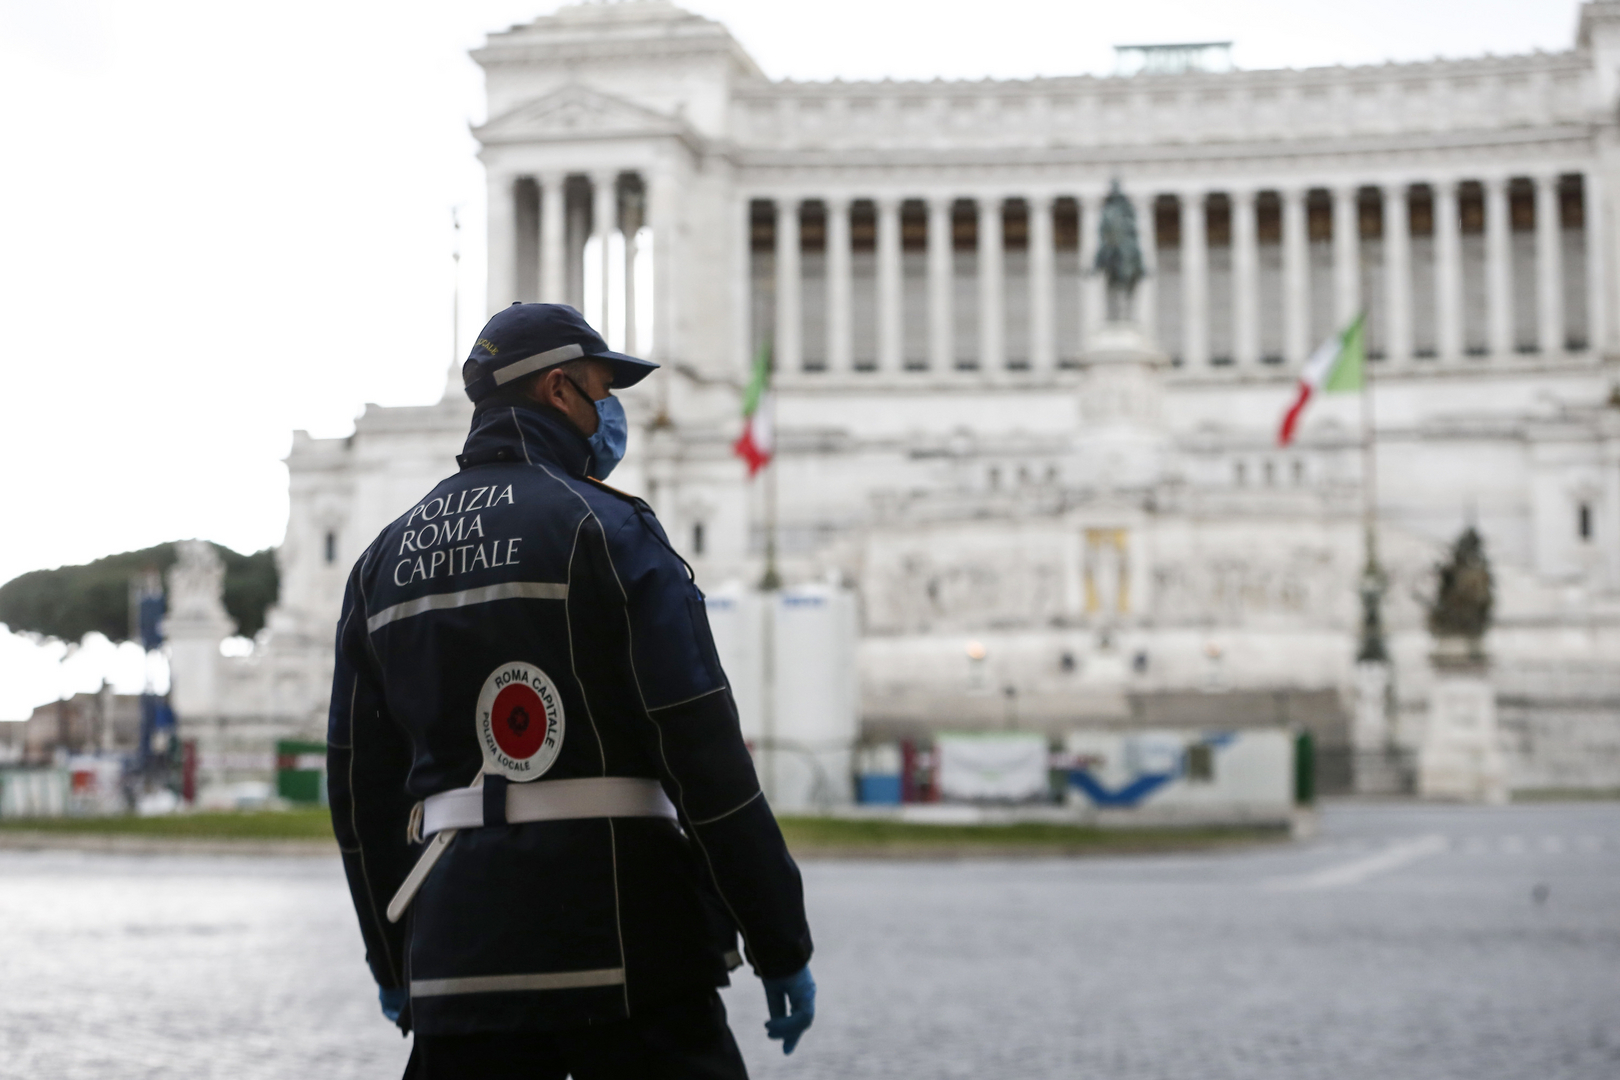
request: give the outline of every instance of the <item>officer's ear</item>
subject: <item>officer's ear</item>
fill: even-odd
[[[550,368],[531,377],[527,395],[535,401],[564,413],[568,412],[568,396],[570,388],[565,385],[567,378],[561,366]]]

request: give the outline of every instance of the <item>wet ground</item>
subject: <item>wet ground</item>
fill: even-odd
[[[1343,805],[1326,809],[1320,838],[1300,845],[1213,854],[1052,861],[807,863],[804,870],[816,937],[820,1016],[798,1052],[787,1060],[762,1036],[763,1000],[751,977],[725,992],[742,1048],[756,1077],[1088,1077],[1211,1080],[1606,1078],[1620,1077],[1620,803],[1478,808]],[[379,1015],[336,859],[0,852],[0,1077],[344,1078],[398,1076],[409,1048]]]

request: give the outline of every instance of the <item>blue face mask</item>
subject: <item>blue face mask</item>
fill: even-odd
[[[596,471],[595,478],[604,481],[622,459],[627,449],[628,427],[626,415],[618,398],[611,395],[594,403],[598,416],[597,430],[588,440],[593,453]]]

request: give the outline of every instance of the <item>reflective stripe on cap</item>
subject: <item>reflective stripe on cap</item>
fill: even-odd
[[[492,374],[496,386],[502,386],[516,379],[539,370],[585,356],[584,348],[578,344],[569,344],[520,359],[500,368],[493,369]]]

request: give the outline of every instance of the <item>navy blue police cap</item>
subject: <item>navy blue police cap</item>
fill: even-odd
[[[462,370],[467,395],[475,404],[518,378],[573,360],[585,358],[606,362],[612,370],[612,388],[620,389],[634,385],[660,365],[611,350],[601,336],[594,331],[576,309],[567,305],[516,302],[495,314],[483,328]]]

